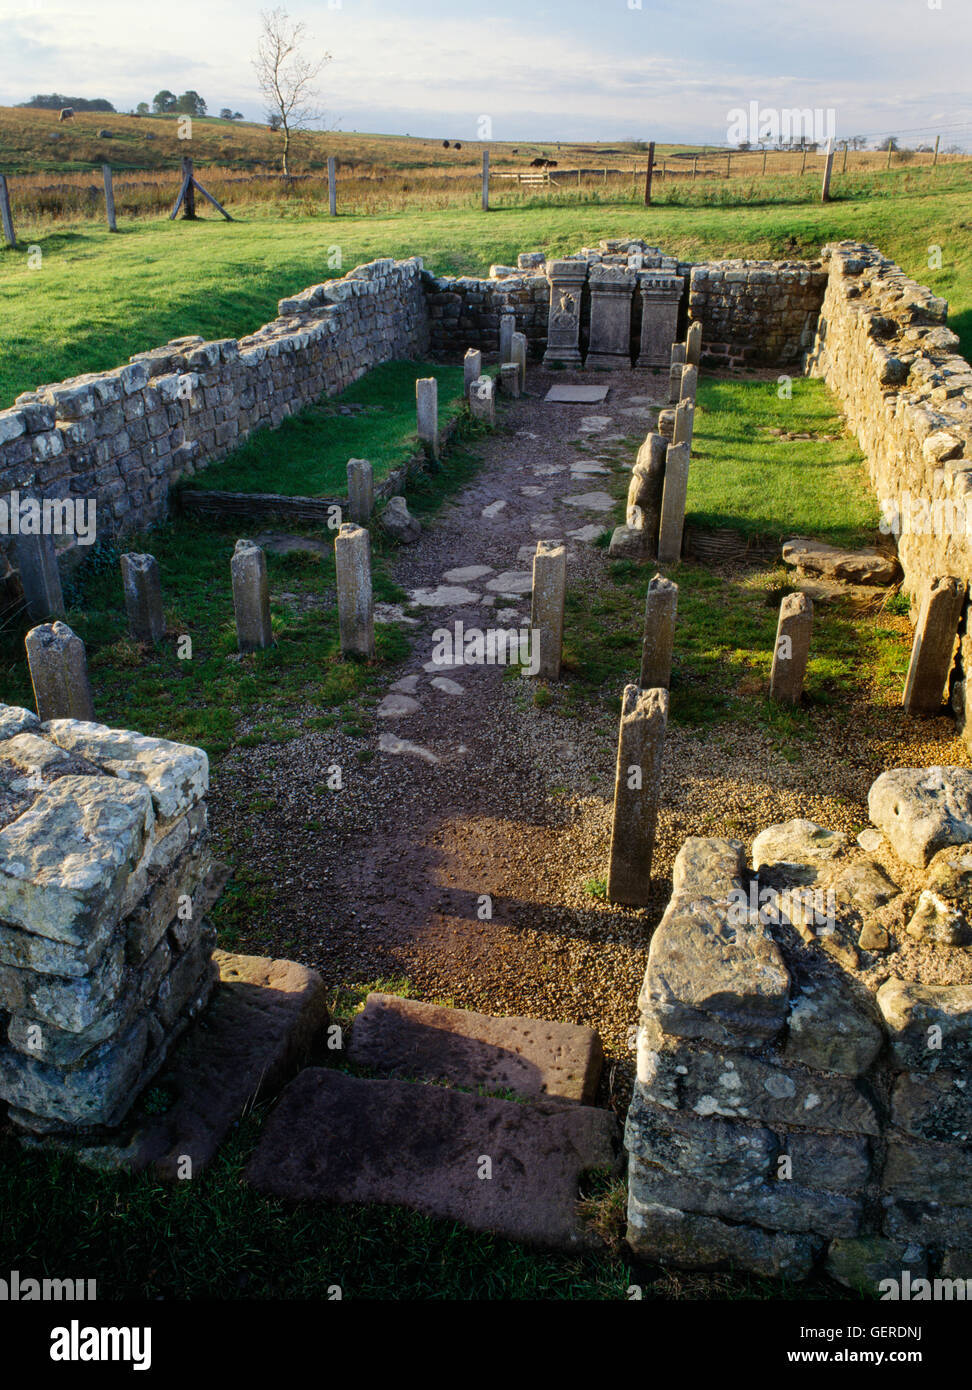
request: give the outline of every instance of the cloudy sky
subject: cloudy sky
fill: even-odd
[[[800,5],[758,0],[510,0],[289,0],[288,11],[308,25],[311,50],[332,53],[320,83],[330,125],[340,128],[475,140],[487,115],[494,139],[650,139],[726,143],[729,111],[757,102],[764,108],[834,108],[838,135],[893,133],[914,144],[941,130],[943,142],[972,147],[972,97],[967,73],[972,46],[971,0],[816,0]],[[17,103],[40,91],[107,98],[124,110],[164,89],[198,89],[214,112],[226,104],[255,119],[263,112],[251,64],[265,0],[175,0],[143,5],[116,0],[0,0],[0,104]]]

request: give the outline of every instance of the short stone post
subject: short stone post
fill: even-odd
[[[648,900],[669,702],[668,690],[661,689],[641,689],[631,683],[625,687],[622,700],[607,894],[610,901],[633,906],[644,906]]]
[[[671,351],[671,367],[686,365],[686,344],[676,342],[672,344]],[[681,374],[679,371],[679,379]]]
[[[469,348],[465,353],[463,362],[464,372],[464,395],[468,401],[471,386],[482,374],[482,354],[480,350]]]
[[[350,517],[354,523],[364,526],[368,524],[374,508],[374,493],[373,470],[370,461],[363,459],[349,459],[347,466],[347,481]]]
[[[626,525],[644,532],[644,553],[650,558],[656,555],[661,512],[667,444],[661,434],[649,433],[639,450],[630,481],[626,509]]]
[[[657,424],[657,431],[664,438],[669,441],[673,441],[676,411],[671,409],[664,409],[659,412]]]
[[[966,596],[966,583],[954,577],[940,577],[933,580],[920,608],[902,699],[905,712],[910,715],[940,713],[943,701],[943,693],[951,665],[957,628]]]
[[[346,523],[340,527],[335,540],[337,599],[341,653],[346,656],[360,656],[371,660],[375,655],[372,588],[370,562],[370,539],[368,531],[362,527]]]
[[[65,623],[57,621],[32,628],[26,635],[25,644],[38,718],[42,721],[64,718],[91,722],[95,719],[92,693],[88,673],[84,644]]]
[[[675,421],[672,442],[676,444],[685,444],[691,452],[691,447],[694,430],[694,399],[686,398],[678,404],[675,414]]]
[[[494,380],[487,376],[482,376],[470,386],[469,404],[472,417],[491,426],[495,425],[495,397]]]
[[[65,616],[65,608],[53,537],[49,534],[21,534],[16,536],[13,548],[13,558],[19,574],[28,618],[35,623],[49,618]]]
[[[237,541],[231,561],[231,570],[234,610],[239,651],[244,653],[271,647],[273,643],[266,558],[263,550],[251,540],[243,538]]]
[[[516,323],[515,314],[511,311],[503,311],[500,316],[499,325],[499,361],[500,365],[513,360],[513,338]]]
[[[520,369],[516,362],[507,362],[500,365],[499,379],[500,393],[509,398],[518,398],[520,394],[519,384],[520,378]]]
[[[130,635],[134,640],[153,645],[160,641],[165,633],[165,625],[159,568],[153,555],[140,553],[124,553],[120,559],[123,590]]]
[[[689,325],[685,347],[685,363],[692,366],[699,367],[701,354],[702,332],[702,325],[700,321],[695,321]]]
[[[684,363],[674,361],[670,367],[669,384],[669,403],[673,404],[678,402],[681,394],[681,380]]]
[[[667,447],[658,548],[658,561],[662,564],[674,564],[680,561],[685,516],[689,463],[689,450],[685,444],[672,444]]]
[[[539,653],[534,649],[534,661],[537,665],[536,676],[541,679],[556,680],[559,676],[561,667],[566,583],[566,548],[562,543],[540,540],[537,544],[533,565],[533,583],[531,617],[532,642],[539,647]]]
[[[803,593],[792,593],[785,596],[781,603],[770,680],[770,697],[782,703],[796,704],[800,700],[808,660],[813,621],[813,605],[811,599]]]
[[[417,427],[418,436],[430,458],[437,460],[439,456],[437,379],[433,377],[416,379]]]
[[[519,375],[518,387],[521,394],[525,391],[526,381],[527,355],[527,339],[525,334],[521,332],[515,332],[512,336],[512,355],[511,360],[517,364]]]
[[[679,400],[683,401],[687,399],[694,403],[697,391],[698,373],[698,367],[687,365],[682,368]]]
[[[661,688],[668,689],[670,685],[678,591],[678,585],[657,573],[649,583],[646,599],[640,682],[641,689]]]

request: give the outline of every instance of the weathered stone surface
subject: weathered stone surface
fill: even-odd
[[[401,496],[395,496],[389,499],[381,514],[381,524],[386,533],[394,540],[401,544],[410,544],[419,539],[422,529],[421,522],[409,512],[405,498]]]
[[[932,1075],[911,1072],[901,1074],[895,1082],[891,1097],[891,1121],[906,1133],[918,1138],[945,1143],[953,1142],[968,1143],[972,1140],[972,1096],[967,1085],[967,1076],[940,1069]]]
[[[892,977],[882,985],[876,996],[891,1042],[892,1055],[898,1067],[911,1071],[936,1071],[940,1068],[959,1072],[972,1066],[972,986],[948,986],[926,985]]]
[[[78,719],[94,719],[94,708],[84,644],[65,623],[57,621],[32,628],[26,635],[25,645],[38,716],[42,720],[61,718]]]
[[[968,1204],[972,1193],[972,1152],[953,1144],[932,1144],[902,1141],[889,1143],[882,1178],[882,1188],[896,1197],[957,1205]]]
[[[933,1248],[950,1250],[972,1255],[972,1206],[949,1206],[937,1203],[905,1199],[900,1201],[890,1197],[884,1199],[885,1209],[882,1226],[887,1235]]]
[[[884,1043],[884,1034],[863,991],[856,992],[849,983],[834,974],[801,982],[800,992],[791,1000],[788,1018],[788,1030],[783,1055],[786,1061],[851,1077],[863,1074],[873,1063]]]
[[[900,567],[895,557],[871,550],[845,551],[825,543],[804,538],[795,538],[784,543],[782,555],[785,564],[796,566],[799,573],[822,576],[834,580],[851,584],[884,586],[897,582],[901,575]]]
[[[689,837],[680,848],[673,866],[673,898],[682,897],[686,898],[705,897],[721,900],[735,889],[740,889],[746,870],[745,852],[741,843],[730,839],[710,837]]]
[[[341,651],[343,655],[373,659],[375,654],[373,595],[371,574],[369,533],[365,528],[349,524],[342,524],[335,539],[336,583]]]
[[[611,901],[637,905],[646,903],[649,890],[663,755],[669,704],[668,691],[661,689],[643,690],[628,684],[623,692],[618,747],[608,884],[608,895]]]
[[[168,821],[187,812],[204,797],[208,789],[208,759],[203,749],[95,723],[55,719],[45,725],[45,731],[60,748],[82,756],[120,780],[144,784],[151,794],[156,814],[161,821]]]
[[[755,1227],[694,1213],[687,1213],[662,1204],[642,1201],[632,1194],[629,1198],[627,1240],[636,1255],[647,1260],[684,1269],[715,1269],[728,1267],[768,1277],[807,1278],[821,1242],[810,1235],[775,1234]]]
[[[828,880],[828,887],[832,889],[838,905],[850,907],[863,915],[877,911],[895,898],[899,891],[898,887],[879,864],[872,860],[859,858],[854,860]]]
[[[919,895],[915,911],[906,928],[909,935],[917,939],[927,939],[951,946],[964,946],[972,942],[972,932],[962,910],[937,894],[926,889]]]
[[[671,901],[652,939],[640,1007],[652,1011],[665,1033],[751,1048],[778,1034],[785,1020],[790,977],[779,950],[768,931],[759,922],[741,921],[722,904],[712,899]]]
[[[667,1174],[733,1188],[760,1182],[769,1175],[779,1150],[778,1138],[765,1126],[698,1116],[691,1112],[672,1112],[647,1101],[642,1090],[636,1087],[626,1121],[624,1143],[628,1153]]]
[[[755,838],[752,848],[753,867],[760,872],[761,881],[777,883],[782,887],[797,884],[813,884],[845,849],[847,841],[844,833],[831,831],[806,819],[798,818],[785,823],[769,826]]]
[[[940,712],[943,704],[943,694],[951,667],[957,629],[967,597],[967,583],[952,576],[935,578],[924,597],[916,626],[910,660],[901,702],[908,714],[934,714]]]
[[[40,728],[40,722],[34,713],[21,707],[0,704],[0,741],[7,740],[21,733],[30,732],[37,733]],[[5,756],[1,748],[0,756]]]
[[[383,1076],[444,1082],[472,1089],[511,1091],[528,1099],[545,1098],[592,1104],[603,1060],[598,1035],[591,1029],[577,1025],[520,1017],[493,1017],[471,1011],[438,1006],[381,993],[369,993],[364,1010],[355,1018],[348,1057],[354,1064],[368,1066]]]
[[[137,641],[154,644],[160,641],[165,633],[165,623],[158,563],[151,554],[127,553],[121,556],[122,582],[130,634]]]
[[[14,1052],[0,1050],[0,1096],[11,1106],[40,1111],[43,1115],[72,1125],[87,1126],[112,1123],[130,1095],[143,1067],[148,1039],[148,1021],[143,1018],[136,1021],[123,1037],[90,1053],[82,1066],[66,1071]]]
[[[868,797],[868,810],[872,822],[882,830],[898,856],[909,864],[924,868],[938,851],[950,845],[966,843],[972,839],[972,772],[959,766],[918,768],[894,768],[880,775],[871,786]]]
[[[151,797],[145,787],[113,778],[64,777],[40,793],[30,808],[0,832],[0,920],[53,940],[81,946],[100,925],[117,919],[130,887],[129,881],[147,848],[154,821]]]
[[[561,542],[540,540],[537,544],[532,573],[531,628],[533,635],[536,674],[539,679],[556,680],[560,675],[562,656],[566,587],[566,573],[567,555],[566,548]]]
[[[314,1067],[301,1072],[287,1087],[267,1123],[246,1177],[258,1190],[289,1201],[386,1202],[530,1243],[572,1250],[596,1248],[597,1240],[580,1225],[576,1210],[578,1180],[584,1171],[616,1166],[617,1130],[613,1114],[592,1108],[540,1102],[529,1106],[436,1087],[389,1080],[365,1080]],[[491,1161],[492,1178],[481,1179],[484,1158]]]
[[[670,685],[675,633],[678,586],[660,574],[656,574],[649,583],[646,598],[639,683],[642,689],[657,688],[668,689]]]
[[[638,1033],[638,1086],[642,1088],[646,1099],[670,1109],[690,1110],[701,1116],[749,1119],[771,1125],[877,1136],[880,1130],[873,1102],[854,1081],[838,1076],[820,1076],[802,1069],[757,1059],[746,1055],[686,1046],[682,1040],[665,1036],[652,1019],[644,1019]]]
[[[813,625],[813,602],[804,592],[785,595],[781,602],[772,661],[769,692],[771,698],[783,703],[797,704],[802,696],[804,679],[808,662]]]
[[[348,460],[346,468],[349,510],[350,519],[354,524],[366,526],[371,518],[375,501],[373,469],[370,461],[366,459],[353,458]]]
[[[860,1294],[876,1298],[881,1292],[880,1285],[883,1280],[892,1279],[899,1282],[905,1269],[914,1277],[925,1277],[929,1271],[927,1253],[914,1243],[877,1236],[839,1237],[832,1241],[828,1249],[825,1268],[828,1275],[842,1285]]]
[[[273,641],[266,558],[263,550],[250,539],[240,538],[236,543],[231,561],[231,577],[238,648],[240,652],[247,653],[272,647]]]

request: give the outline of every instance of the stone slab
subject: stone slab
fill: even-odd
[[[549,1098],[592,1104],[603,1060],[598,1034],[588,1027],[523,1017],[496,1018],[472,1011],[439,1006],[382,993],[369,993],[364,1010],[355,1020],[348,1055],[353,1064],[368,1066],[384,1076],[444,1082],[464,1087],[513,1092],[527,1099]]]
[[[606,399],[610,386],[561,384],[552,386],[544,398],[544,402],[555,403],[597,403]]]
[[[300,1073],[288,1086],[266,1124],[246,1177],[259,1192],[289,1201],[367,1202],[402,1206],[428,1215],[537,1245],[568,1250],[597,1249],[599,1239],[581,1226],[577,1213],[578,1180],[586,1170],[615,1170],[619,1135],[614,1115],[598,1109],[541,1102],[531,1105],[401,1081],[354,1078],[334,1070],[313,1067]],[[481,1176],[489,1159],[492,1177]]]

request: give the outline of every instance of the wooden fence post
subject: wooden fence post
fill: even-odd
[[[848,154],[848,142],[845,140],[843,150],[842,173],[845,173],[847,168]]]
[[[111,166],[106,163],[103,167],[103,174],[105,194],[107,223],[109,231],[113,233],[117,231],[116,214],[113,187]]]
[[[645,184],[644,203],[647,207],[651,202],[651,189],[655,149],[655,142],[651,141],[649,145]]]
[[[329,216],[336,216],[336,158],[328,155],[327,164]]]
[[[892,164],[893,144],[889,137],[888,152],[888,156],[886,168],[890,170]]]
[[[806,143],[804,142],[802,152],[802,160],[800,173],[803,175],[806,167],[807,151]]]
[[[0,217],[6,242],[12,248],[16,247],[16,242],[8,188],[5,176],[0,173]]]
[[[824,204],[830,200],[830,186],[834,157],[834,152],[832,146],[832,140],[829,140],[826,155],[821,194],[821,200]]]
[[[484,148],[482,158],[482,211],[489,211],[489,166],[490,158],[488,148]]]
[[[935,142],[933,159],[932,163],[932,167],[936,166],[938,161],[940,141],[941,137],[938,135]]]

